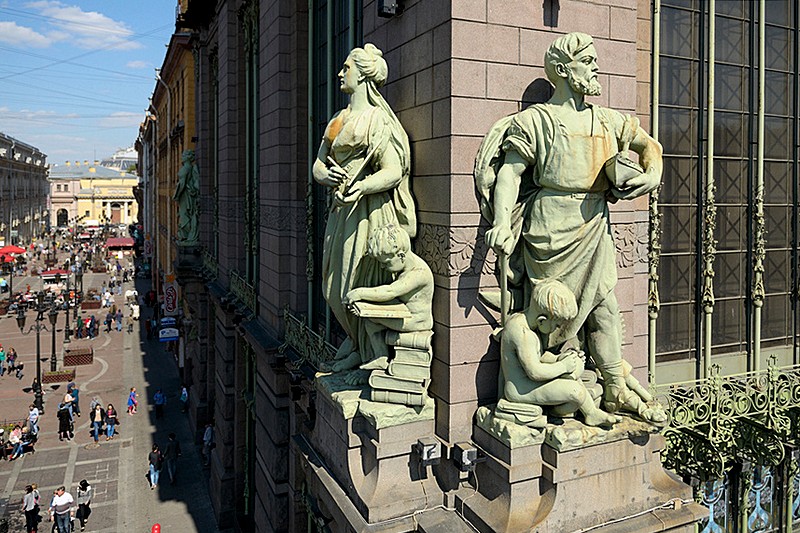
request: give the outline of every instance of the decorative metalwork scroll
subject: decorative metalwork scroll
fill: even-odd
[[[216,279],[218,276],[218,263],[216,259],[212,254],[205,250],[203,253],[203,259],[202,268],[207,274],[210,279]]]
[[[706,379],[658,387],[655,392],[659,400],[666,408],[670,423],[665,433],[669,448],[665,455],[665,464],[679,472],[704,480],[718,478],[737,460],[744,460],[763,465],[778,465],[784,458],[785,444],[800,442],[800,415],[800,365],[780,368],[772,357],[766,370],[727,376],[719,376],[719,366],[713,365],[711,375]]]
[[[253,312],[255,313],[257,301],[255,288],[236,272],[230,272],[230,289],[233,294],[238,299]]]
[[[287,308],[284,312],[284,323],[285,327],[284,342],[278,349],[279,353],[284,353],[287,348],[291,348],[301,357],[301,363],[306,363],[319,370],[320,363],[330,361],[335,357],[337,350],[320,335],[309,328],[305,320],[294,316]]]

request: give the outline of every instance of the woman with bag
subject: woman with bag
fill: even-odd
[[[77,497],[78,509],[76,516],[80,522],[80,531],[85,531],[85,526],[91,513],[90,505],[93,494],[93,489],[86,479],[83,479],[79,484],[77,492]]]
[[[38,495],[38,491],[34,490],[33,485],[26,485],[25,492],[22,503],[22,511],[24,512],[26,520],[26,533],[37,533],[39,518]]]
[[[91,412],[90,417],[93,429],[93,434],[94,442],[98,444],[101,428],[106,419],[106,414],[101,405],[97,404]]]

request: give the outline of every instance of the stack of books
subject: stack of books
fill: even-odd
[[[372,390],[371,397],[373,401],[414,406],[423,406],[427,398],[427,389],[430,382],[430,368],[432,357],[432,350],[431,345],[432,331],[418,332],[401,332],[389,331],[386,335],[387,344],[394,352],[386,370],[376,370],[371,373],[369,381]]]

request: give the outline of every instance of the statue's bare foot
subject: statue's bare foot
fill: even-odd
[[[364,371],[359,370],[355,370],[344,377],[344,381],[346,384],[355,386],[367,384],[369,377],[369,373]]]
[[[621,421],[621,417],[607,413],[599,409],[598,409],[584,415],[584,423],[589,426],[610,426]]]
[[[626,387],[611,386],[606,386],[606,391],[604,397],[604,405],[607,410],[611,412],[622,410],[635,414],[645,421],[655,425],[664,425],[667,421],[667,415],[659,404],[649,405],[635,392]]]
[[[388,368],[388,356],[382,356],[376,358],[361,365],[359,368],[363,370],[384,370]]]
[[[351,352],[346,358],[339,360],[334,359],[333,361],[320,364],[322,372],[331,372],[335,373],[356,368],[361,361],[360,353],[356,352]]]

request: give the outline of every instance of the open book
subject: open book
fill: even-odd
[[[411,318],[412,316],[406,305],[396,300],[388,302],[370,302],[360,301],[349,305],[348,308],[354,315],[364,318]]]

